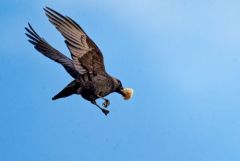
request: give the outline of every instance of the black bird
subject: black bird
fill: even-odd
[[[78,94],[95,105],[106,115],[110,112],[106,108],[111,102],[104,97],[113,92],[116,92],[120,94],[127,100],[131,98],[133,94],[133,90],[130,88],[123,88],[122,84],[120,80],[109,75],[105,70],[103,56],[100,50],[97,46],[77,23],[69,17],[61,15],[61,14],[48,7],[44,8],[45,13],[49,20],[56,28],[62,35],[65,39],[65,42],[71,54],[72,59],[67,57],[57,50],[52,47],[49,43],[37,34],[30,24],[28,24],[28,29],[26,26],[26,34],[29,38],[29,42],[33,44],[35,49],[47,57],[62,65],[65,69],[74,79],[73,81],[68,84],[65,88],[51,99],[54,100],[72,95],[73,94]],[[104,99],[103,107],[99,106],[95,101],[99,98]]]

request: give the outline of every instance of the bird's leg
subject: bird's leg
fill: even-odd
[[[92,102],[92,104],[96,105],[107,117],[107,115],[109,112],[109,111],[101,107],[97,104],[95,100],[90,102]]]
[[[103,105],[102,103],[103,107],[107,108],[110,104],[110,101],[107,99],[98,95],[98,97],[104,100],[104,101]]]

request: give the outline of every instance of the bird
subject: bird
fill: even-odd
[[[51,99],[54,100],[67,97],[75,94],[79,95],[84,99],[90,102],[101,110],[106,116],[109,114],[109,110],[107,108],[110,104],[109,100],[104,97],[114,92],[115,92],[123,96],[124,99],[127,100],[131,99],[133,95],[133,88],[124,88],[120,80],[114,77],[107,73],[105,68],[103,55],[101,51],[98,47],[93,41],[80,26],[74,20],[67,16],[64,16],[58,12],[48,7],[43,8],[47,17],[50,22],[61,34],[64,37],[66,46],[69,50],[71,57],[71,59],[63,54],[59,51],[53,47],[42,37],[34,30],[30,23],[25,27],[26,35],[29,39],[28,40],[34,47],[38,52],[52,60],[62,65],[67,72],[73,79],[68,85]],[[96,99],[101,99],[104,101],[101,106],[97,103]]]

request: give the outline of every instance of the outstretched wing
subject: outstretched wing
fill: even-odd
[[[105,69],[104,65],[103,56],[101,52],[94,42],[90,39],[80,26],[70,18],[66,16],[64,16],[57,12],[47,7],[44,9],[49,20],[64,37],[65,38],[65,42],[69,50],[70,50],[73,61],[75,68],[79,73],[84,74],[88,72],[89,73],[100,73],[104,72],[105,74]]]
[[[57,50],[55,49],[42,38],[36,33],[30,24],[27,25],[29,25],[28,27],[30,28],[25,27],[25,28],[27,32],[25,33],[29,38],[29,42],[33,44],[36,50],[37,50],[45,56],[63,65],[63,66],[66,70],[73,78],[77,78],[77,77],[79,74],[77,70],[75,70],[72,60],[67,57],[61,53]]]

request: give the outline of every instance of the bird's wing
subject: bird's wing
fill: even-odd
[[[77,69],[81,74],[90,73],[99,73],[104,72],[105,74],[105,69],[104,65],[103,56],[101,52],[97,46],[87,35],[79,25],[69,17],[61,15],[61,14],[47,7],[45,8],[44,9],[46,14],[49,20],[64,37],[65,38],[65,42],[71,53],[71,54],[76,71]]]
[[[71,59],[70,59],[61,53],[57,50],[55,49],[36,33],[30,24],[29,24],[28,28],[26,27],[25,26],[26,32],[25,34],[29,37],[29,42],[33,44],[36,50],[37,50],[45,56],[63,65],[63,66],[66,70],[73,78],[77,78],[77,77],[79,74],[77,70],[75,70],[75,68]]]

